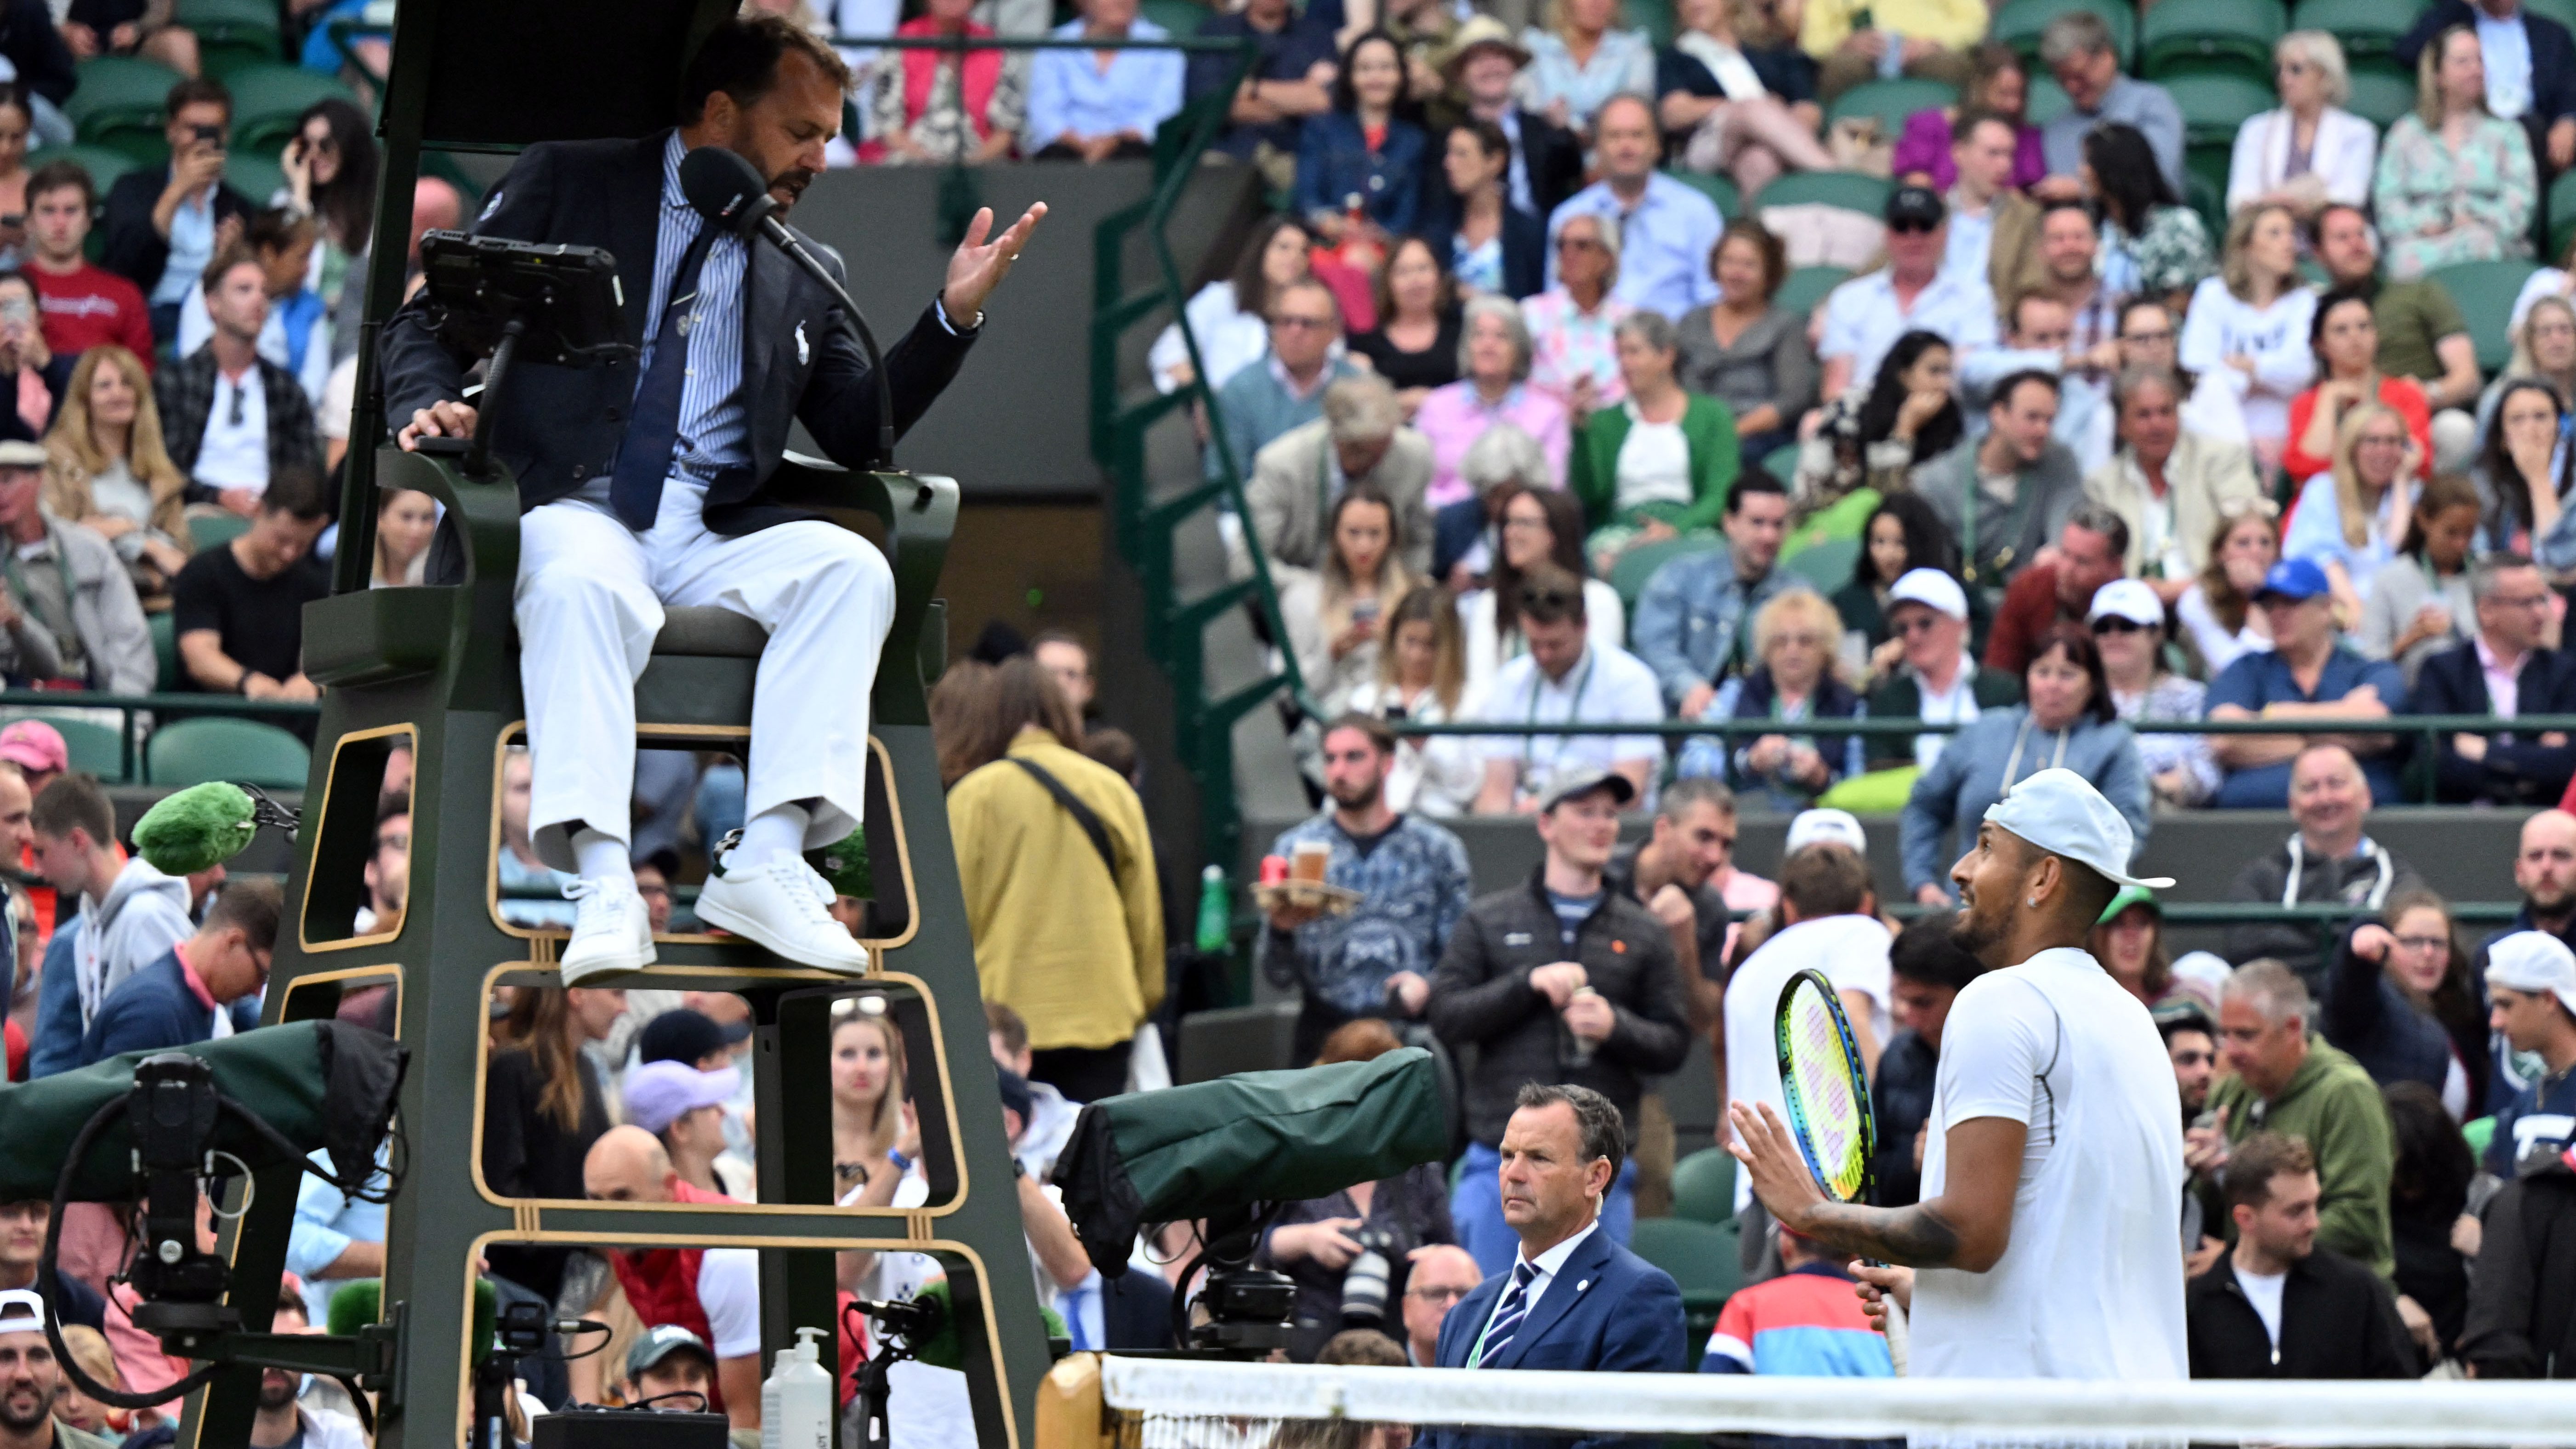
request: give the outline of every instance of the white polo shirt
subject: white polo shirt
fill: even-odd
[[[1534,655],[1525,653],[1498,666],[1482,698],[1462,718],[1517,725],[1560,723],[1659,723],[1665,718],[1660,688],[1651,668],[1623,649],[1595,644],[1560,679],[1550,680],[1537,667]],[[1622,760],[1649,759],[1660,763],[1664,752],[1660,736],[1510,734],[1484,737],[1483,757],[1514,762],[1521,789],[1530,789],[1563,772],[1580,768],[1610,769]]]
[[[1911,309],[1899,307],[1891,268],[1883,269],[1848,280],[1828,295],[1820,358],[1850,357],[1854,384],[1868,384],[1897,339],[1910,330],[1928,330],[1951,342],[1955,364],[1967,355],[1996,345],[1996,301],[1982,274],[1943,270],[1915,297]]]

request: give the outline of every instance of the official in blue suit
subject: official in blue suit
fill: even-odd
[[[1308,117],[1303,126],[1298,157],[1296,195],[1298,210],[1336,241],[1352,197],[1358,197],[1365,217],[1393,237],[1416,230],[1429,142],[1421,127],[1394,113],[1402,98],[1405,74],[1401,50],[1386,32],[1373,29],[1351,42],[1332,88],[1333,110]]]
[[[1502,1215],[1521,1240],[1520,1251],[1510,1271],[1489,1277],[1446,1314],[1437,1343],[1437,1364],[1445,1368],[1681,1372],[1687,1366],[1683,1306],[1675,1281],[1598,1230],[1600,1207],[1619,1170],[1626,1140],[1619,1110],[1602,1094],[1580,1086],[1533,1083],[1522,1088],[1501,1142]],[[1434,1428],[1424,1441],[1432,1449],[1527,1449],[1535,1442],[1526,1436]],[[1611,1442],[1596,1438],[1570,1442],[1579,1446]]]

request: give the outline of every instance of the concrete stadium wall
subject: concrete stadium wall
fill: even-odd
[[[1144,198],[1151,179],[1150,163],[1134,161],[1098,165],[1028,164],[980,168],[967,175],[1003,226],[1041,199],[1050,213],[989,310],[987,327],[944,398],[903,441],[897,457],[903,466],[957,477],[968,501],[1002,495],[1098,495],[1102,479],[1088,452],[1096,230],[1101,219]],[[940,238],[946,168],[883,166],[830,171],[817,178],[795,210],[796,225],[840,250],[851,289],[884,347],[892,348],[939,290],[954,243]],[[1234,221],[1249,178],[1243,169],[1210,166],[1194,174],[1170,229],[1187,285],[1210,241]],[[1143,246],[1130,245],[1121,261],[1129,286],[1142,286],[1150,276]],[[1143,349],[1152,331],[1142,328],[1121,373],[1141,383]]]

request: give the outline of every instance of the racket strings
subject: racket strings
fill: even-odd
[[[1866,1170],[1867,1126],[1860,1118],[1859,1099],[1851,1076],[1855,1067],[1830,1008],[1810,986],[1797,991],[1792,1002],[1788,1050],[1790,1071],[1783,1082],[1792,1122],[1816,1172],[1828,1189],[1847,1199],[1858,1191]]]

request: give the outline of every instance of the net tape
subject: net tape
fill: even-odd
[[[1750,1433],[1839,1438],[1904,1437],[2026,1442],[2182,1441],[2355,1446],[2576,1446],[2576,1384],[2433,1381],[2334,1382],[2269,1380],[2142,1383],[2055,1380],[1839,1379],[1826,1388],[1810,1378],[1725,1375],[1510,1372],[1193,1362],[1110,1356],[1101,1366],[1107,1406],[1153,1419],[1267,1421],[1344,1420],[1608,1434],[1704,1435]]]

